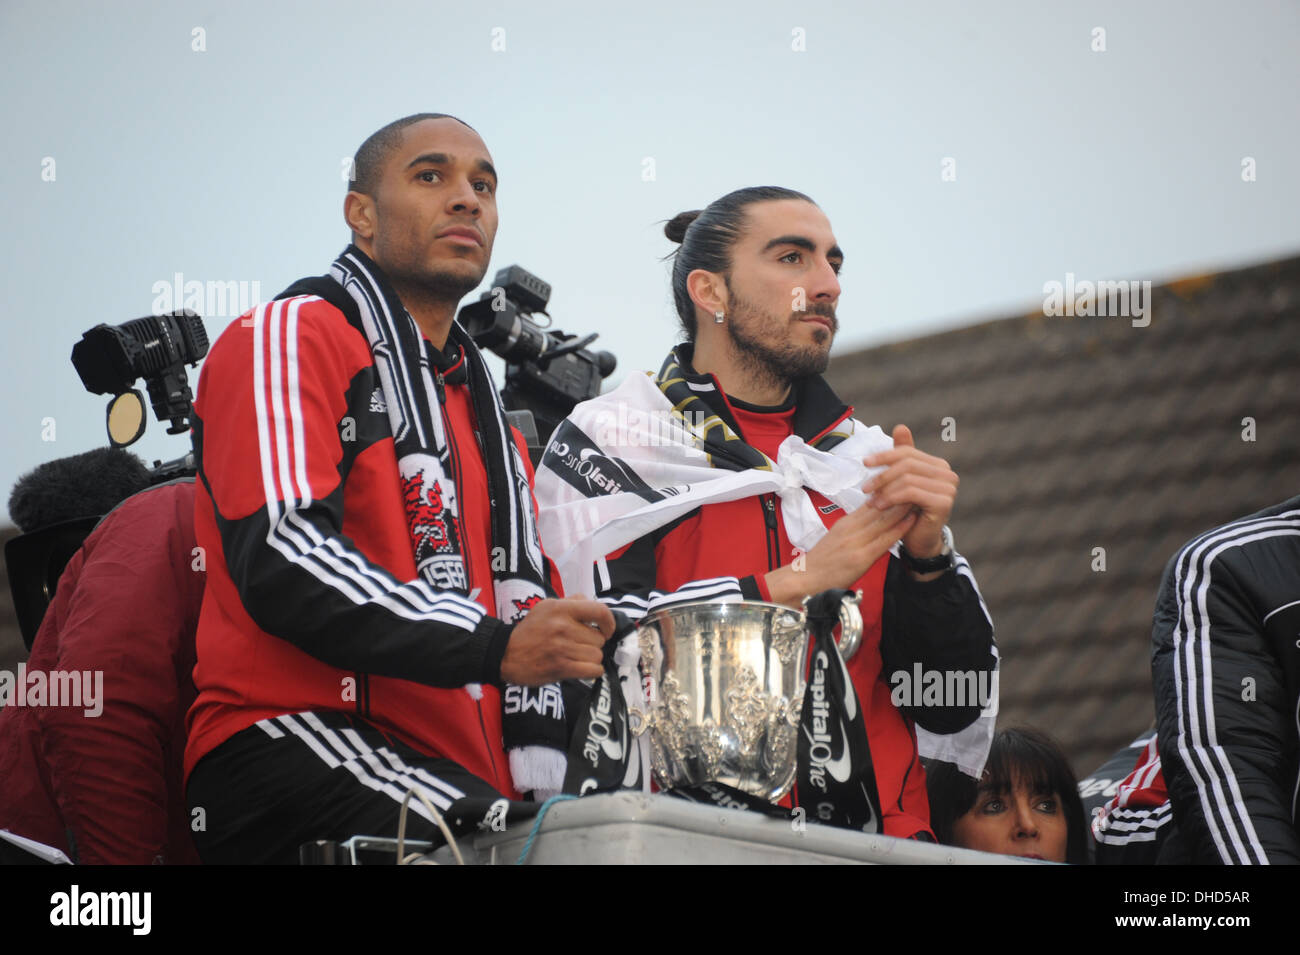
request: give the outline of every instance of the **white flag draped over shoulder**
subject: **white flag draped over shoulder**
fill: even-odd
[[[537,476],[536,492],[541,512],[539,526],[546,550],[561,572],[568,593],[590,591],[593,562],[699,506],[777,492],[786,528],[793,545],[809,551],[827,530],[804,488],[812,488],[850,512],[867,500],[859,487],[881,468],[866,469],[861,458],[894,447],[882,430],[850,419],[842,425],[850,434],[829,452],[811,448],[798,436],[786,438],[769,470],[732,471],[712,466],[694,430],[700,425],[677,414],[650,377],[640,374],[628,377],[615,391],[578,405],[552,438]]]

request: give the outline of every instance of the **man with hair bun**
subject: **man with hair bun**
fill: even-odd
[[[996,653],[989,619],[967,562],[953,550],[947,527],[959,480],[945,461],[916,449],[909,429],[899,424],[891,437],[854,419],[823,378],[838,323],[839,273],[844,255],[822,210],[803,194],[774,186],[733,191],[700,211],[682,213],[668,222],[664,234],[678,244],[672,271],[673,297],[686,341],[673,348],[656,374],[633,375],[611,393],[578,406],[553,436],[537,475],[542,537],[570,589],[593,593],[610,607],[634,618],[680,602],[761,600],[799,608],[802,597],[832,588],[862,589],[863,643],[847,667],[864,714],[886,835],[933,840],[917,736],[927,751],[978,777],[988,750],[996,708]],[[918,693],[892,699],[890,675],[914,675],[920,671],[972,673],[989,692],[984,699],[936,700]]]

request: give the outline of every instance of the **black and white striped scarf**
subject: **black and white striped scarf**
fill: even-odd
[[[448,339],[450,358],[431,347],[376,263],[352,244],[332,264],[327,280],[304,280],[290,289],[320,295],[340,309],[368,341],[392,430],[417,573],[432,586],[469,595],[459,501],[439,396],[444,384],[467,383],[488,481],[491,516],[492,568],[496,616],[509,624],[522,618],[536,601],[553,595],[536,527],[527,472],[487,365],[473,341],[456,321],[451,324]],[[503,743],[508,750],[513,781],[518,791],[558,792],[563,778],[567,737],[562,706],[524,708],[503,702]],[[465,688],[476,699],[481,699],[481,687],[474,683]],[[563,699],[557,685],[553,694],[542,688],[549,700]],[[505,693],[502,701],[523,698],[520,694]]]
[[[691,370],[690,360],[693,356],[693,344],[681,342],[668,354],[653,381],[681,420],[697,422],[693,430],[712,467],[733,471],[743,471],[748,469],[771,470],[772,462],[765,454],[747,443],[742,437],[724,399],[713,389],[702,391],[690,381],[701,377]],[[803,434],[804,419],[817,414],[816,420],[832,420],[849,411],[830,390],[821,377],[799,382],[800,393],[796,406],[795,434]],[[837,430],[821,433],[809,446],[828,453],[848,437],[852,431]]]

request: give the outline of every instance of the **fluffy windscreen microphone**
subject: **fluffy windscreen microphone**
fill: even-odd
[[[11,519],[24,533],[71,519],[105,514],[127,497],[150,486],[150,472],[142,460],[134,454],[119,448],[99,448],[84,453],[50,461],[21,476],[15,484],[8,503]]]

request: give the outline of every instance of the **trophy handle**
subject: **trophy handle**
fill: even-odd
[[[635,739],[641,737],[651,727],[653,720],[652,713],[643,708],[629,706],[628,712],[629,727]]]
[[[862,597],[862,591],[858,590],[845,595],[842,599],[839,614],[841,630],[838,646],[842,659],[847,662],[855,655],[860,646],[863,629],[862,617],[858,606]]]

